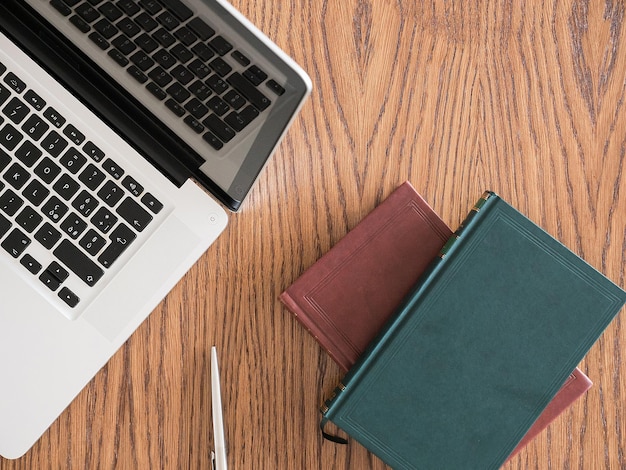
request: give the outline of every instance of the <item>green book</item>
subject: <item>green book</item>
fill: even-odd
[[[626,302],[626,293],[513,208],[494,193],[486,192],[380,333],[344,378],[332,397],[323,406],[322,431],[329,420],[395,469],[496,469],[501,466],[586,353]]]

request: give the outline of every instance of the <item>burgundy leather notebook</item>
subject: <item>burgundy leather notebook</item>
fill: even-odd
[[[330,250],[306,271],[279,296],[285,305],[308,330],[345,372],[349,369],[393,312],[452,234],[450,229],[407,181],[392,193]],[[520,443],[512,455],[516,453],[591,386],[591,381],[577,368]]]

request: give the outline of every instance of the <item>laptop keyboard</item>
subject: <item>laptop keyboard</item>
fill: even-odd
[[[217,31],[215,26],[195,15],[191,9],[179,0],[51,0],[50,5],[70,22],[73,27],[86,35],[110,60],[100,64],[122,67],[139,84],[149,91],[153,98],[164,105],[158,109],[180,119],[193,134],[198,136],[215,151],[220,150],[253,122],[286,91],[283,87]]]
[[[163,207],[162,203],[121,166],[103,152],[86,133],[45,101],[46,91],[30,88],[19,75],[0,62],[0,256],[2,249],[45,287],[71,308],[76,308],[81,301],[79,291],[95,286],[119,258],[150,224]]]

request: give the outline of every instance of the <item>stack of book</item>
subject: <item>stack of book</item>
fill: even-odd
[[[591,382],[576,366],[626,302],[626,293],[492,192],[484,194],[454,234],[407,181],[394,192],[280,295],[281,300],[347,374],[323,408],[322,427],[330,420],[393,468],[421,469],[498,468],[590,388]]]

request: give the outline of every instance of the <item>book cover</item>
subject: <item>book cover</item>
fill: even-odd
[[[350,370],[323,409],[322,427],[329,419],[392,467],[412,469],[498,468],[506,460],[625,302],[626,293],[493,193],[486,193],[417,283],[390,320]]]
[[[409,183],[404,182],[280,295],[280,299],[338,364],[346,371],[351,367],[417,280],[420,275],[453,233]]]
[[[428,265],[433,260],[452,234],[451,230],[409,183],[404,182],[280,295],[281,301],[310,332],[341,368],[346,371],[353,365],[395,310]],[[563,411],[589,389],[592,383],[584,373],[576,368],[562,388],[516,448],[513,455],[544,429]]]

